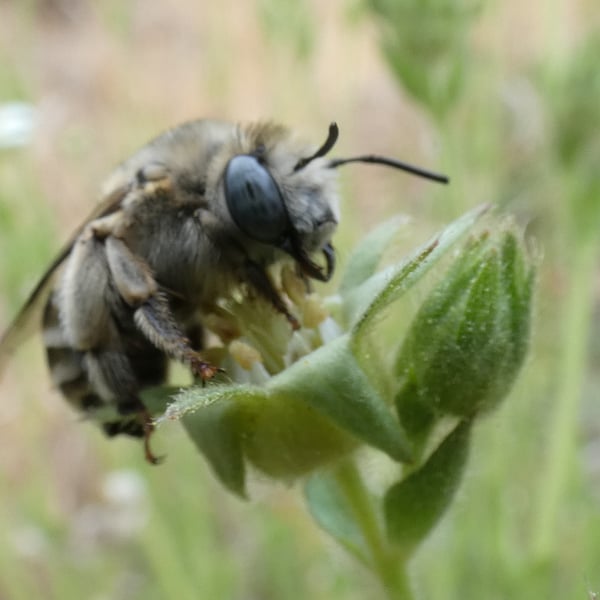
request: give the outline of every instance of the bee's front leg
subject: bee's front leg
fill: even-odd
[[[294,330],[300,329],[300,324],[297,318],[291,313],[283,300],[273,285],[263,268],[258,264],[248,260],[244,266],[244,270],[246,279],[261,296],[272,304],[276,311],[284,315]]]

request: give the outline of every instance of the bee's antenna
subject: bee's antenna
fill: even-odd
[[[366,163],[379,164],[406,171],[415,175],[441,183],[448,184],[449,178],[445,175],[440,174],[394,159],[377,155],[364,155],[360,156],[342,159],[332,159],[329,163],[329,168],[336,168],[342,165],[354,162],[361,162]],[[312,155],[306,158],[300,159],[294,167],[294,172],[299,171],[315,159],[326,155],[334,147],[339,135],[339,129],[336,123],[332,122],[329,126],[328,135],[325,141],[319,149]]]
[[[294,168],[294,173],[302,169],[313,160],[326,155],[334,146],[339,136],[339,130],[336,123],[332,122],[329,126],[328,135],[325,141],[319,149],[311,156],[307,158],[304,158],[298,161]]]
[[[445,175],[440,174],[423,169],[398,160],[382,156],[374,155],[364,155],[342,159],[334,159],[329,162],[329,168],[336,168],[347,163],[358,162],[379,164],[406,171],[415,175],[441,183],[448,184],[449,178]]]

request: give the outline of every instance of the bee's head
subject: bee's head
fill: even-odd
[[[409,171],[415,174],[446,183],[446,178],[388,158],[373,155],[331,160],[324,158],[335,144],[339,132],[336,123],[331,123],[326,141],[310,156],[302,154],[306,146],[295,146],[284,129],[269,124],[249,131],[254,139],[249,152],[235,154],[227,163],[223,177],[226,205],[232,220],[241,231],[252,240],[278,248],[290,255],[298,264],[307,277],[328,282],[335,268],[335,254],[330,241],[338,222],[338,206],[334,168],[352,162],[366,162],[382,164]],[[325,265],[320,266],[310,257],[319,251],[324,255]]]

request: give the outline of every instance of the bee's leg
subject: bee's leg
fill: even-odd
[[[116,397],[119,412],[124,415],[133,413],[140,408],[141,403],[138,397],[139,387],[129,360],[125,353],[117,348],[106,349],[101,347],[85,352],[84,359],[89,378],[94,382],[96,388],[103,397]]]
[[[135,437],[142,437],[144,441],[145,458],[152,464],[157,464],[161,462],[161,458],[154,455],[151,450],[149,442],[154,429],[152,416],[139,398],[139,385],[130,361],[127,355],[122,351],[114,349],[101,349],[85,352],[84,359],[90,380],[94,382],[95,388],[101,390],[100,394],[114,397],[118,410],[123,418],[105,425],[105,431],[109,434],[126,433]]]
[[[172,358],[189,365],[193,372],[204,381],[213,377],[220,369],[203,360],[180,329],[171,312],[166,296],[160,292],[148,266],[143,260],[133,254],[122,240],[109,236],[106,240],[106,250],[112,279],[120,295],[125,302],[135,309],[134,318],[137,327],[154,346]]]
[[[245,265],[246,276],[247,280],[261,296],[271,303],[278,312],[284,315],[294,330],[298,330],[300,325],[296,317],[290,313],[285,303],[274,287],[273,284],[261,266],[252,261],[248,260]]]
[[[202,359],[198,352],[193,349],[190,342],[183,334],[172,316],[167,299],[164,295],[159,292],[150,298],[137,309],[134,315],[136,325],[153,344],[171,357],[189,366],[195,375],[206,381],[215,376],[220,369]]]

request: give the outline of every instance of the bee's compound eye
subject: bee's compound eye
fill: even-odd
[[[288,228],[288,216],[280,190],[267,169],[259,163],[255,157],[247,155],[238,155],[231,159],[227,166],[225,174],[225,192],[227,204],[231,216],[239,228],[251,238],[266,243],[275,243],[282,239]]]

